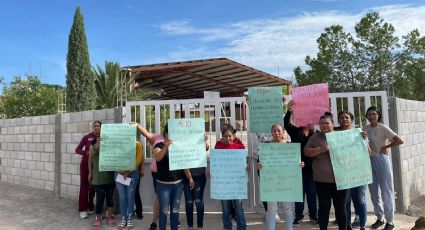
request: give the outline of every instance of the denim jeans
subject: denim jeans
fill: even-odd
[[[196,176],[192,176],[195,184],[195,187],[191,190],[189,185],[189,181],[186,179],[183,180],[185,201],[185,206],[186,216],[188,227],[193,227],[193,213],[194,209],[193,206],[195,202],[197,214],[197,227],[199,228],[203,227],[204,213],[204,202],[203,197],[206,184],[206,173]]]
[[[278,202],[267,202],[268,209],[267,211],[266,218],[268,229],[269,230],[275,230],[276,228],[276,217],[278,209]],[[292,211],[293,203],[291,202],[284,202],[282,203],[283,207],[285,224],[287,230],[292,230],[293,228],[293,215]]]
[[[156,190],[158,199],[160,204],[159,221],[159,226],[160,230],[166,230],[167,220],[167,215],[169,209],[170,211],[171,230],[178,230],[179,218],[179,208],[182,195],[183,191],[183,184],[181,181],[175,184],[167,184],[157,181]]]
[[[137,170],[132,172],[127,177],[132,179],[130,185],[124,185],[120,183],[116,182],[116,187],[118,191],[119,196],[120,210],[122,218],[123,219],[131,219],[134,211],[135,194],[136,186],[138,183],[139,177],[139,173]],[[115,179],[118,174],[119,173],[115,173]]]
[[[347,226],[351,226],[351,199],[353,202],[354,208],[357,214],[359,215],[360,227],[365,227],[366,222],[367,218],[367,211],[365,195],[366,189],[366,185],[362,186],[361,186],[349,189],[348,193],[346,206],[347,216]]]
[[[303,202],[296,202],[295,205],[295,218],[300,219],[304,218],[304,207],[305,197],[307,198],[307,202],[309,215],[310,218],[317,218],[317,203],[316,192],[316,188],[315,184],[313,180],[313,176],[312,172],[309,172],[304,170],[302,171],[303,189]]]
[[[242,200],[221,200],[222,208],[222,219],[224,227],[224,230],[231,230],[232,228],[231,215],[231,210],[232,204],[235,209],[236,215],[237,226],[237,230],[246,230],[246,224],[243,207],[242,206]]]

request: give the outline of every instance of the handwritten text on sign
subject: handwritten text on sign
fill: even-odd
[[[248,179],[246,169],[245,171],[246,163],[247,150],[236,150],[212,149],[210,154],[211,180],[211,198],[220,200],[247,199],[248,196],[247,191],[247,183]]]
[[[299,87],[294,88],[293,92],[294,110],[295,124],[300,127],[305,126],[309,124],[319,124],[319,117],[329,110],[329,106],[328,83],[323,83],[321,84],[317,84]]]
[[[281,87],[253,87],[248,89],[249,93],[249,111],[250,133],[270,133],[270,128],[272,125],[277,123],[282,124],[283,120],[282,89]]]
[[[261,143],[259,146],[259,150],[260,162],[263,166],[263,168],[260,172],[260,187],[261,199],[262,201],[299,202],[303,202],[302,179],[301,169],[299,165],[301,156],[300,143],[288,143],[284,144],[276,143]]]
[[[134,125],[122,124],[103,124],[101,130],[101,135],[99,163],[99,171],[111,171],[136,170],[136,128]]]
[[[332,165],[338,190],[347,189],[372,183],[371,165],[368,150],[364,141],[360,133],[361,129],[351,129],[351,130],[331,132],[326,134],[327,141],[330,146],[330,153]]]
[[[200,118],[188,118],[184,119],[168,119],[168,134],[170,138],[173,142],[170,146],[169,152],[170,170],[185,169],[192,168],[207,167],[205,140],[204,142],[205,126],[204,119]]]

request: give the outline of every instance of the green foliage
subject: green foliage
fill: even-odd
[[[385,90],[393,95],[409,99],[425,100],[425,93],[422,89],[425,85],[425,40],[416,29],[402,38],[402,42],[395,35],[395,28],[380,17],[378,13],[369,13],[355,25],[355,35],[345,32],[341,25],[333,25],[325,29],[317,41],[319,50],[316,57],[306,57],[305,62],[310,68],[304,72],[299,66],[294,69],[294,74],[299,85],[329,82],[330,92],[345,92],[358,91]]]
[[[134,83],[137,76],[130,77],[126,75],[127,71],[122,71],[119,63],[113,62],[105,61],[105,67],[104,71],[98,64],[94,71],[95,75],[95,83],[97,95],[96,102],[96,109],[103,109],[116,107],[123,96],[124,101],[126,97],[128,101],[139,101],[146,100],[155,95],[161,94],[164,91],[160,89],[151,89],[143,86],[143,82]]]
[[[4,86],[2,101],[0,107],[0,111],[3,116],[2,118],[13,118],[31,116],[48,115],[57,113],[58,109],[58,100],[60,93],[56,88],[58,86],[54,86],[46,84],[42,84],[40,80],[37,76],[29,75],[25,78],[17,77],[16,76],[9,86]]]
[[[71,112],[89,110],[95,108],[96,93],[95,88],[94,75],[92,71],[89,58],[88,47],[85,33],[84,20],[79,7],[77,7],[74,18],[74,21],[69,35],[67,59],[67,73],[66,77],[67,91],[67,111]]]

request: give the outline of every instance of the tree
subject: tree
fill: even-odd
[[[402,42],[395,35],[395,29],[390,23],[385,23],[378,13],[369,13],[356,24],[354,36],[349,33],[344,32],[343,27],[339,25],[334,25],[326,28],[317,41],[319,50],[315,58],[306,57],[305,62],[310,68],[304,72],[299,66],[294,69],[294,74],[299,85],[328,82],[331,92],[345,92],[356,91],[385,90],[393,95],[411,99],[425,100],[425,95],[422,90],[425,85],[425,38],[420,36],[419,32],[415,30],[403,37]]]
[[[67,89],[66,93],[67,97],[67,109],[69,112],[89,110],[94,108],[95,104],[96,96],[94,77],[89,58],[88,47],[85,32],[84,23],[84,19],[80,11],[80,7],[77,7],[74,18],[74,21],[69,35],[67,59],[67,72],[66,79]]]
[[[40,79],[36,76],[32,75],[28,75],[24,79],[19,76],[14,78],[14,79],[10,84],[10,86],[4,86],[3,91],[2,103],[0,107],[0,112],[3,114],[4,118],[13,118],[29,116],[34,116],[54,114],[58,112],[58,100],[60,93],[60,87],[41,83]]]
[[[155,95],[159,95],[163,93],[163,89],[152,89],[142,86],[146,82],[141,82],[135,83],[136,76],[131,77],[127,75],[126,71],[121,70],[119,63],[113,62],[105,61],[105,67],[104,71],[98,64],[96,69],[92,70],[95,74],[95,80],[97,96],[96,101],[96,109],[101,109],[112,108],[118,106],[118,102],[122,96],[124,100],[137,101],[145,100]]]

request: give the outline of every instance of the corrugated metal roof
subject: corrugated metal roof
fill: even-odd
[[[222,96],[242,96],[248,87],[257,86],[278,86],[291,85],[291,82],[226,58],[216,58],[214,59],[194,60],[190,61],[154,64],[149,65],[127,66],[127,69],[131,70],[132,76],[137,75],[136,81],[142,81],[149,79],[148,83],[144,83],[144,86],[154,88],[162,88],[166,93],[154,99],[174,99],[203,98],[203,91],[219,91]]]

